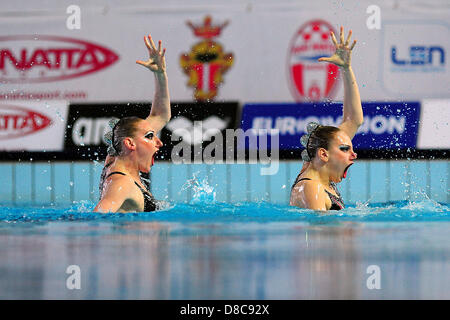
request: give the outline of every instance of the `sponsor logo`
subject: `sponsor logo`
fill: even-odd
[[[251,129],[252,129],[256,132],[262,132],[261,129],[277,129],[281,135],[297,135],[306,133],[306,127],[309,122],[316,122],[322,125],[338,127],[342,122],[342,117],[335,118],[331,116],[323,117],[317,117],[313,116],[302,118],[288,116],[284,117],[278,117],[274,118],[270,117],[257,117],[253,118]],[[393,134],[394,132],[401,134],[405,131],[405,127],[406,117],[400,116],[401,117],[378,115],[376,116],[364,116],[364,121],[362,126],[358,129],[357,134],[364,134],[369,133],[378,135],[386,133]]]
[[[121,118],[131,116],[135,116],[144,119],[148,116],[148,111],[151,107],[151,103],[71,103],[68,112],[64,136],[64,150],[73,160],[83,160],[88,159],[97,160],[106,156],[107,144],[104,138],[104,134],[110,130],[108,122],[112,117]]]
[[[342,122],[342,104],[334,103],[304,103],[302,104],[290,104],[266,105],[250,104],[244,106],[241,126],[242,130],[252,130],[256,136],[265,131],[275,130],[280,134],[280,146],[282,150],[295,150],[300,148],[300,138],[306,131],[307,123],[316,122],[322,125],[338,127]],[[381,148],[392,149],[415,147],[420,113],[420,106],[419,102],[391,103],[368,102],[363,104],[364,114],[364,122],[359,128],[353,140],[353,147],[363,149],[377,149]]]
[[[335,48],[330,39],[330,31],[335,32],[332,26],[328,23],[322,20],[313,20],[302,25],[298,30],[292,39],[289,47],[287,63],[289,78],[289,83],[293,97],[297,102],[308,101],[318,101],[332,98],[335,91],[339,72],[339,68],[333,64],[325,63],[318,63],[318,58],[326,56],[330,56],[335,52]]]
[[[406,72],[417,71],[422,72],[445,71],[445,49],[440,46],[411,46],[405,50],[398,49],[397,46],[391,46],[391,61],[394,65],[391,71],[401,71]]]
[[[211,101],[217,96],[219,86],[223,81],[223,76],[233,64],[234,60],[232,53],[225,53],[222,45],[218,42],[212,39],[220,35],[221,31],[228,23],[227,21],[221,25],[212,25],[210,16],[205,16],[203,25],[194,25],[188,20],[187,24],[193,31],[195,36],[204,39],[193,45],[190,52],[182,54],[180,58],[180,64],[184,72],[189,78],[187,85],[194,88],[194,97],[196,101]]]
[[[380,84],[389,96],[403,100],[407,97],[421,99],[428,97],[442,97],[444,92],[448,92],[449,73],[447,53],[449,49],[448,35],[450,30],[450,25],[444,20],[435,19],[431,20],[391,20],[384,23],[380,34],[382,55],[381,57]]]
[[[35,133],[51,125],[52,121],[45,115],[25,108],[11,105],[0,105],[0,140],[4,140],[8,139],[21,137]]]
[[[109,129],[108,121],[112,118],[85,118],[83,117],[76,120],[73,126],[72,135],[72,139],[73,143],[77,146],[94,145],[106,145],[106,143],[103,136]]]
[[[182,116],[180,116],[170,121],[166,126],[167,129],[171,131],[175,135],[181,137],[183,141],[191,145],[198,145],[203,143],[203,141],[208,141],[214,136],[219,133],[228,126],[229,121],[225,121],[216,116],[211,116],[201,121],[192,121]]]
[[[273,175],[278,172],[279,148],[279,139],[278,130],[257,130],[258,139],[252,139],[252,134],[251,130],[244,131],[240,129],[227,129],[230,120],[223,120],[216,116],[211,116],[201,121],[193,121],[181,116],[167,123],[166,127],[171,133],[171,141],[182,141],[175,145],[171,151],[171,160],[173,164],[190,163],[204,163],[208,164],[219,163],[245,163],[246,159],[246,155],[242,148],[235,154],[235,148],[236,142],[241,145],[247,137],[252,144],[254,150],[258,150],[258,152],[251,152],[248,157],[249,163],[257,163],[259,161],[264,164],[270,164],[270,166],[259,170],[261,175]],[[271,155],[268,155],[268,145],[270,145]],[[214,140],[203,147],[204,142]],[[272,136],[268,144],[268,136]]]
[[[4,36],[0,37],[0,81],[4,83],[33,83],[57,81],[70,79],[83,76],[100,70],[110,66],[116,62],[119,58],[117,54],[109,49],[93,43],[76,39],[63,37],[35,35],[17,35],[15,36]]]

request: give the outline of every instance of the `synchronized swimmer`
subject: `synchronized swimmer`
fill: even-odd
[[[136,117],[127,117],[110,121],[111,132],[106,133],[105,137],[109,145],[108,153],[100,180],[100,201],[93,210],[97,212],[140,212],[155,211],[158,203],[140,179],[140,172],[148,173],[154,163],[154,157],[163,144],[156,134],[169,122],[171,115],[170,101],[165,60],[165,49],[162,49],[160,40],[157,49],[150,35],[144,38],[149,54],[149,58],[146,62],[139,60],[135,62],[151,70],[155,77],[155,94],[150,113],[146,120]]]
[[[149,60],[136,62],[154,73],[156,90],[149,116],[145,120],[137,117],[128,117],[110,120],[111,131],[104,136],[109,144],[108,153],[102,173],[100,184],[100,200],[94,210],[98,212],[140,212],[157,210],[158,203],[140,179],[140,172],[148,173],[153,165],[155,155],[163,144],[156,134],[168,123],[171,117],[170,102],[165,60],[165,49],[162,50],[160,40],[157,49],[150,35],[144,39],[149,52]],[[344,203],[335,185],[346,177],[347,171],[357,157],[352,145],[352,140],[363,121],[363,112],[358,88],[351,64],[351,53],[356,41],[349,46],[352,30],[344,42],[344,29],[340,27],[340,43],[331,31],[331,38],[336,49],[335,53],[330,57],[324,57],[317,60],[335,64],[341,68],[344,85],[343,121],[339,127],[325,126],[310,122],[307,127],[307,134],[301,138],[301,143],[306,149],[301,153],[304,164],[291,189],[290,205],[315,210],[339,210],[344,208]]]
[[[352,31],[350,30],[347,38],[344,42],[344,29],[340,27],[340,44],[331,30],[331,38],[336,49],[334,56],[321,58],[318,60],[335,64],[341,68],[343,77],[344,87],[343,120],[339,127],[327,126],[322,126],[316,123],[310,123],[307,127],[307,134],[301,138],[301,144],[306,148],[302,153],[302,158],[305,162],[291,189],[290,205],[315,210],[339,210],[344,208],[344,203],[336,187],[336,183],[341,182],[346,176],[348,168],[353,164],[357,156],[353,150],[352,139],[363,122],[363,113],[360,96],[356,80],[351,65],[351,52],[356,43],[356,39],[349,47]]]

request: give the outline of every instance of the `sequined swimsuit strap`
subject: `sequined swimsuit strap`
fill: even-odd
[[[135,185],[139,188],[144,197],[144,212],[156,211],[156,202],[157,202],[149,191],[140,186],[136,181],[134,181]],[[125,173],[117,171],[113,172],[112,172],[105,177],[105,180],[109,177],[114,174],[126,175]]]

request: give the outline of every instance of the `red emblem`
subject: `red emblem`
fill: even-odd
[[[289,82],[292,94],[297,102],[314,101],[318,101],[332,98],[336,89],[339,68],[332,64],[316,61],[321,57],[330,56],[335,53],[335,48],[330,39],[330,31],[334,31],[332,26],[328,23],[322,20],[316,20],[308,22],[301,26],[292,39],[289,47],[288,58],[288,64]]]
[[[229,23],[227,21],[221,25],[211,25],[211,16],[206,16],[203,25],[195,26],[189,20],[187,24],[193,31],[195,36],[205,39],[193,45],[190,52],[182,54],[180,58],[180,64],[185,74],[189,76],[188,86],[194,87],[194,98],[198,101],[212,101],[217,95],[219,86],[223,81],[223,76],[233,64],[233,53],[224,53],[222,45],[212,39],[219,36],[222,29]]]

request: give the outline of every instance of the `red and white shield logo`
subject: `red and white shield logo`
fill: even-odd
[[[330,38],[330,31],[336,33],[330,24],[322,20],[313,20],[302,25],[296,33],[290,43],[287,60],[288,66],[289,82],[292,94],[297,102],[314,101],[318,101],[332,98],[335,92],[338,78],[339,68],[332,64],[316,61],[321,57],[330,56],[335,53],[335,48]]]

